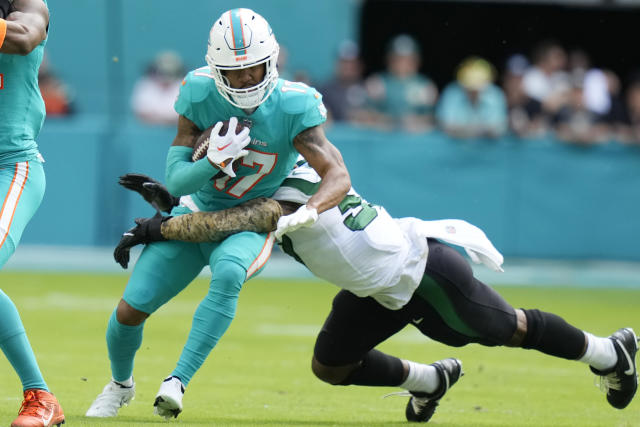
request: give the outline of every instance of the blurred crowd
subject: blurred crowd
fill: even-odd
[[[439,129],[456,138],[496,138],[508,133],[525,139],[551,135],[564,141],[582,144],[596,144],[611,141],[640,144],[640,74],[626,83],[626,90],[616,72],[598,67],[591,63],[588,53],[579,49],[567,51],[559,42],[541,41],[529,56],[518,54],[508,57],[503,64],[493,64],[478,56],[467,56],[454,71],[454,78],[440,90],[428,76],[420,72],[422,60],[420,46],[411,36],[403,34],[391,39],[386,52],[386,69],[365,78],[357,44],[349,41],[342,42],[337,56],[335,72],[331,80],[318,86],[333,120],[389,130],[396,129],[412,132],[423,132]]]
[[[439,88],[429,76],[423,73],[421,48],[415,39],[405,33],[391,39],[385,53],[386,69],[365,77],[358,44],[347,40],[339,45],[333,77],[323,82],[311,82],[308,73],[299,70],[293,73],[287,67],[288,52],[282,45],[278,65],[281,78],[313,84],[322,94],[332,122],[342,122],[384,130],[398,130],[417,133],[438,129],[456,138],[496,138],[509,134],[524,138],[552,136],[564,141],[581,144],[596,144],[611,141],[640,145],[640,73],[623,83],[615,72],[592,64],[587,52],[579,49],[567,50],[556,41],[541,41],[529,55],[516,54],[506,58],[503,64],[493,64],[479,56],[470,56],[462,60],[452,74],[452,81]],[[164,51],[155,56],[133,88],[130,103],[133,113],[141,122],[158,125],[174,125],[179,117],[172,107],[187,69],[178,52]],[[48,116],[63,116],[73,113],[73,94],[56,76],[45,59],[40,70],[40,87],[44,98]]]

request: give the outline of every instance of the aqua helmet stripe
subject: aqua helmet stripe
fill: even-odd
[[[232,34],[234,46],[233,45],[235,56],[246,55],[246,48],[245,35],[244,35],[242,19],[240,15],[240,9],[234,9],[230,11],[230,13]]]

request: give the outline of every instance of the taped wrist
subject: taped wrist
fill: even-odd
[[[535,349],[544,353],[554,356],[572,360],[578,359],[583,353],[585,341],[585,335],[582,331],[569,324],[563,319],[555,314],[543,312],[536,309],[528,310],[522,309],[527,319],[527,331],[522,344],[522,348],[529,349]]]
[[[169,216],[155,216],[146,222],[146,234],[149,238],[149,242],[163,241],[167,240],[162,233],[162,224],[173,217]]]

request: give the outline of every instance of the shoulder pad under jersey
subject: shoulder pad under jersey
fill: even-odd
[[[208,97],[212,90],[216,90],[215,82],[208,67],[202,67],[188,73],[182,83],[181,92],[184,92],[189,98],[191,102],[199,102]]]
[[[300,114],[305,112],[310,109],[315,107],[322,102],[322,97],[316,89],[300,82],[291,82],[285,80],[279,88],[275,88],[280,92],[280,105],[283,111],[288,114]]]

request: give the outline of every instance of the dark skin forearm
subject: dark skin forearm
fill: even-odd
[[[230,235],[243,231],[251,231],[259,233],[271,232],[276,229],[278,219],[283,214],[283,210],[279,203],[274,200],[265,198],[258,198],[225,210],[210,212],[199,212],[177,216],[163,222],[161,226],[161,234],[165,239],[200,243],[221,241]]]
[[[307,201],[307,207],[316,209],[319,214],[337,205],[346,195],[351,185],[350,178],[342,157],[338,149],[328,141],[321,126],[316,126],[303,131],[294,138],[294,147],[306,160],[313,169],[321,176],[322,180],[317,192]]]
[[[4,41],[0,49],[0,53],[23,55],[27,55],[45,39],[49,18],[48,10],[44,3],[40,0],[15,0],[13,7],[14,11],[7,16],[6,23],[6,32]]]
[[[199,136],[203,132],[192,121],[181,115],[180,114],[177,127],[177,134],[172,143],[172,146],[184,146],[188,147],[193,148]]]

